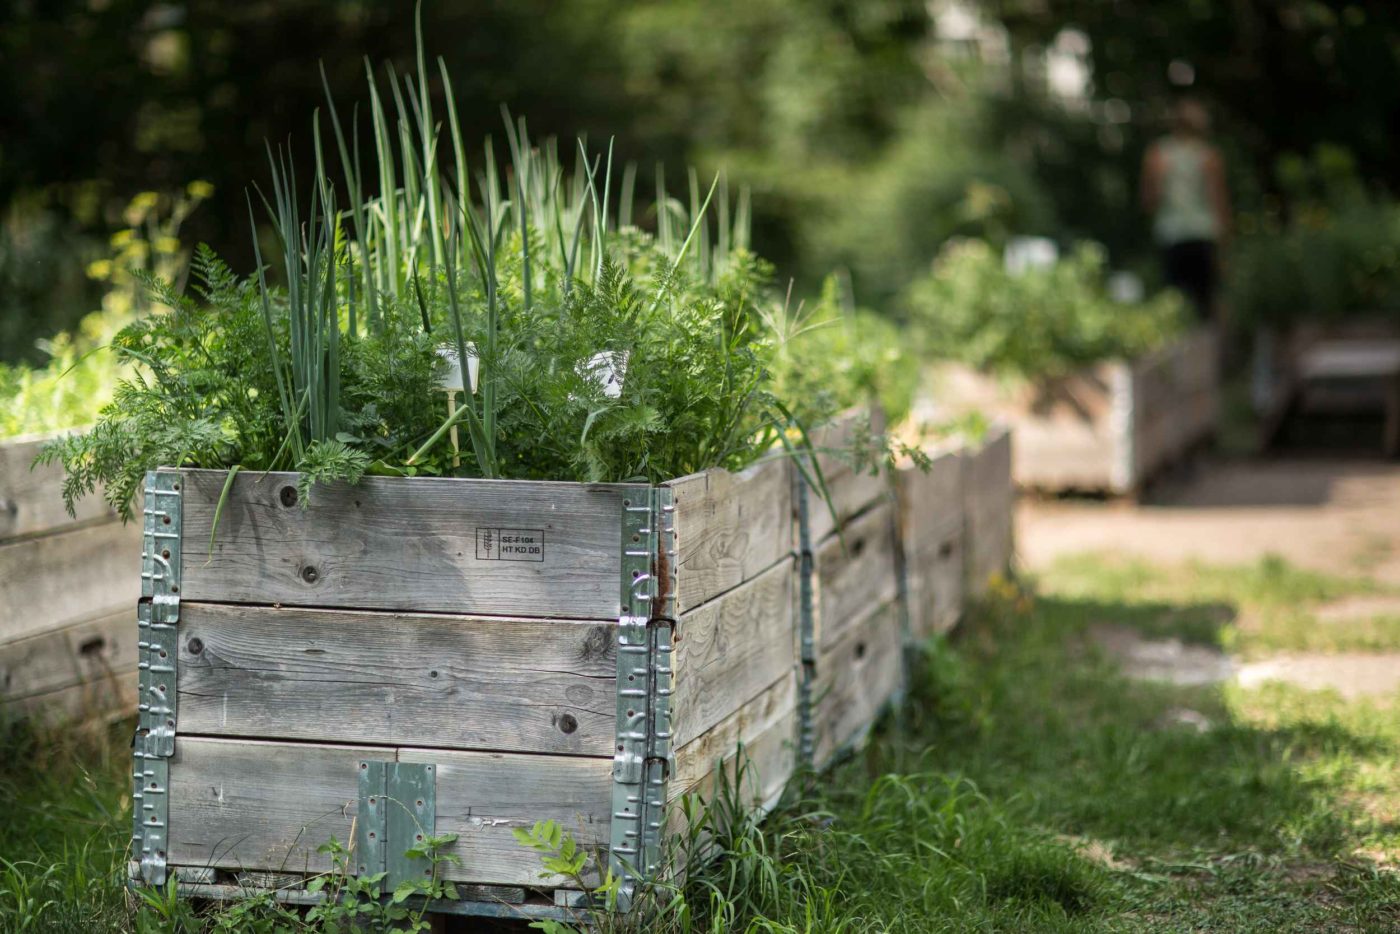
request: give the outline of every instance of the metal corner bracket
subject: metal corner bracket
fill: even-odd
[[[798,515],[799,603],[798,608],[798,647],[799,659],[797,711],[798,734],[797,739],[798,765],[809,770],[813,767],[815,756],[815,730],[813,715],[816,670],[814,568],[814,552],[811,537],[810,503],[808,493],[808,484],[801,471],[792,470],[793,495]]]
[[[617,714],[608,868],[619,883],[618,908],[628,909],[639,885],[654,877],[662,867],[667,783],[673,768],[671,716],[673,685],[672,657],[675,622],[677,560],[673,493],[668,487],[646,487],[622,499],[621,597],[617,641]]]
[[[138,724],[133,740],[133,833],[132,880],[155,886],[165,885],[169,807],[169,760],[174,754],[177,718],[176,658],[180,607],[182,487],[181,474],[167,469],[147,472],[144,486],[141,596],[138,605]]]

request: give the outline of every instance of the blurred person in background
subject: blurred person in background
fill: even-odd
[[[1191,301],[1201,321],[1216,320],[1216,297],[1222,249],[1229,232],[1230,209],[1222,155],[1209,139],[1210,118],[1203,104],[1194,98],[1182,98],[1172,108],[1170,133],[1149,146],[1144,156],[1141,178],[1141,194],[1143,207],[1152,219],[1153,235],[1162,253],[1165,283],[1181,291]]]

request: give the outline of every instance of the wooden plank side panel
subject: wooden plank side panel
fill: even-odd
[[[515,842],[511,830],[550,818],[559,822],[582,844],[591,847],[607,843],[611,786],[611,759],[467,753],[430,749],[394,749],[181,737],[171,764],[169,865],[292,872],[322,872],[331,868],[329,858],[315,849],[333,836],[344,844],[352,839],[352,824],[358,812],[358,764],[362,759],[428,762],[437,764],[437,831],[460,834],[449,851],[463,863],[444,867],[447,878],[478,884],[547,885],[556,880],[541,880],[538,857]]]
[[[926,471],[909,464],[902,465],[895,475],[901,549],[908,553],[915,553],[944,540],[946,527],[962,525],[963,473],[960,447],[950,447],[930,452],[931,463]]]
[[[834,531],[838,523],[842,524],[889,494],[890,482],[882,471],[856,470],[848,454],[861,431],[884,432],[884,414],[877,408],[870,411],[854,411],[846,413],[830,424],[817,429],[812,434],[812,443],[818,454],[818,460],[831,502],[826,503],[818,490],[808,490],[810,535],[813,542],[819,542]]]
[[[677,625],[673,663],[675,693],[672,700],[672,740],[678,747],[708,731],[791,670],[796,665],[793,613],[795,582],[795,560],[790,557],[763,574],[699,608],[682,615]]]
[[[24,718],[38,724],[53,727],[65,727],[119,719],[135,711],[137,699],[137,671],[134,665],[128,667],[112,668],[81,682],[20,698],[0,699],[0,717]]]
[[[678,551],[678,579],[677,612],[684,613],[760,574],[792,553],[792,507],[791,464],[785,457],[756,465],[736,474],[716,468],[667,483],[673,489]]]
[[[961,522],[955,526],[945,528],[943,538],[928,543],[921,551],[906,557],[911,636],[918,640],[951,630],[961,618],[966,575],[964,530]]]
[[[539,855],[521,845],[513,836],[515,828],[528,829],[538,820],[554,820],[582,846],[590,850],[605,849],[609,842],[613,783],[611,758],[464,753],[436,749],[400,748],[399,761],[433,763],[437,766],[437,833],[458,833],[459,838],[446,852],[461,859],[461,865],[448,868],[445,873],[452,879],[479,884],[544,886],[570,883],[562,877],[544,877]],[[591,861],[586,876],[593,885],[598,881],[596,868]]]
[[[610,756],[615,734],[616,623],[475,617],[193,603],[182,604],[178,686],[180,733],[357,744],[430,745],[448,748]]]
[[[815,764],[819,769],[829,763],[840,750],[861,739],[873,724],[881,711],[901,685],[903,648],[898,604],[890,603],[882,607],[819,655],[813,718],[815,730]]]
[[[646,489],[635,485],[369,477],[357,485],[316,485],[306,508],[295,498],[296,475],[244,473],[237,477],[209,553],[210,530],[226,477],[224,471],[185,471],[183,596],[193,600],[584,619],[616,618],[620,608],[619,575],[623,500]],[[523,531],[543,538],[539,557],[520,553],[503,560],[499,543],[503,530],[509,536]]]
[[[756,806],[780,793],[796,767],[795,745],[797,729],[796,674],[790,671],[703,734],[680,746],[675,752],[675,771],[668,789],[668,798],[674,801],[684,795],[695,794],[710,800],[722,777],[735,789],[735,764],[742,764],[742,781],[736,786],[749,806]]]
[[[140,593],[141,528],[135,523],[126,525],[113,521],[94,526],[78,527],[62,533],[0,545],[0,644],[23,639],[135,605]]]
[[[845,632],[878,607],[895,598],[898,591],[897,569],[895,551],[894,504],[888,501],[852,521],[845,530],[844,542],[834,534],[817,546],[815,558],[815,592],[816,602],[815,637],[819,647],[829,646]]]
[[[966,534],[965,546],[968,580],[966,593],[970,597],[979,597],[985,592],[992,575],[1006,573],[1012,557],[1014,493],[1011,477],[1012,439],[1010,430],[999,426],[990,433],[980,448],[970,451],[965,460]]]
[[[958,447],[931,452],[932,462],[927,472],[906,464],[895,474],[898,512],[899,550],[905,573],[911,634],[918,639],[952,626],[961,600],[961,580],[963,507],[961,451]],[[945,592],[946,569],[957,565],[959,582],[955,593]],[[954,600],[953,615],[949,620],[949,599]]]
[[[68,687],[106,679],[112,672],[135,671],[137,631],[135,605],[119,611],[0,646],[0,699],[15,700],[52,693]]]
[[[33,461],[49,437],[28,436],[0,442],[0,541],[18,537],[61,531],[75,524],[114,516],[101,497],[101,490],[75,503],[75,516],[68,516],[62,497],[64,471],[60,464],[33,466]]]

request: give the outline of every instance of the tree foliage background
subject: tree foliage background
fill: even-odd
[[[1159,131],[1171,96],[1189,90],[1211,103],[1241,212],[1286,216],[1296,195],[1287,171],[1327,145],[1367,189],[1393,190],[1400,170],[1389,151],[1400,121],[1400,7],[1383,0],[933,0],[424,0],[427,43],[451,68],[467,137],[501,136],[500,104],[528,118],[536,135],[616,137],[619,158],[639,160],[644,180],[660,160],[672,187],[683,186],[687,164],[753,188],[757,244],[785,272],[806,283],[837,267],[848,269],[859,299],[886,304],[951,235],[1033,233],[1103,241],[1116,265],[1147,265],[1149,247],[1134,196],[1141,149]],[[265,173],[264,141],[291,139],[303,164],[309,157],[310,113],[324,102],[318,61],[342,109],[361,99],[365,60],[412,67],[413,5],[407,0],[183,0],[2,0],[0,42],[0,361],[35,357],[34,341],[69,325],[98,302],[81,271],[123,224],[120,208],[141,191],[178,191],[195,178],[213,182],[216,194],[185,225],[186,239],[207,241],[242,270],[252,266],[243,191]],[[1067,96],[1056,88],[1055,69],[1082,69],[1081,91]]]

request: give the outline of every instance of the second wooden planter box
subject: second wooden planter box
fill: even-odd
[[[1137,360],[1104,362],[1060,379],[1008,388],[994,378],[965,368],[948,368],[942,391],[952,409],[977,409],[996,416],[1015,430],[1016,440],[1013,473],[1018,487],[1046,490],[1087,490],[1136,495],[1161,469],[1213,435],[1219,414],[1218,341],[1214,330],[1202,327]]]

